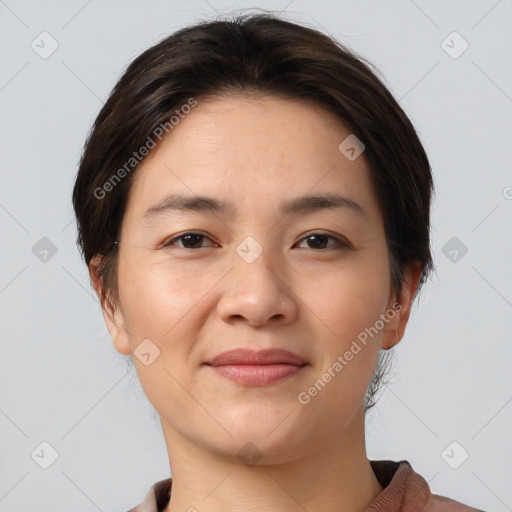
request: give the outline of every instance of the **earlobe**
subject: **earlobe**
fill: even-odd
[[[400,339],[399,335],[397,330],[396,330],[389,329],[384,332],[383,340],[382,338],[381,348],[384,350],[388,350],[392,348],[397,344],[399,343]]]
[[[131,353],[130,345],[127,332],[124,326],[124,319],[120,310],[112,304],[109,303],[102,306],[102,313],[115,349],[120,353],[124,355],[130,355]]]
[[[102,301],[101,294],[102,296],[100,281],[98,271],[100,264],[101,260],[99,256],[94,256],[91,260],[88,267],[90,278],[91,283],[101,303]]]
[[[104,296],[104,292],[98,272],[101,261],[100,256],[95,256],[91,261],[89,265],[89,272],[92,284],[99,299],[104,320],[115,348],[118,352],[124,355],[131,355],[131,350],[126,330],[124,327],[124,318],[121,310],[110,301],[108,297]]]
[[[390,306],[396,311],[396,315],[388,324],[383,334],[382,343],[381,347],[385,350],[392,348],[402,339],[410,314],[413,302],[417,292],[422,272],[422,267],[421,262],[415,261],[407,266],[404,272],[404,280],[401,291],[399,296],[393,298]]]

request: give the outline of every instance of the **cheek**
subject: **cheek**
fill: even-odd
[[[304,290],[305,302],[322,322],[316,322],[319,342],[315,350],[315,354],[318,364],[314,376],[328,383],[321,393],[323,397],[319,402],[327,401],[336,405],[334,414],[339,414],[338,421],[342,421],[347,411],[353,410],[358,402],[362,399],[374,372],[382,338],[382,326],[379,315],[385,313],[389,292],[389,271],[386,266],[386,258],[378,259],[375,254],[370,258],[368,253],[366,258],[355,259],[350,264],[319,277],[316,281],[320,288],[310,288],[309,296]],[[321,289],[322,293],[311,291]],[[317,404],[312,407],[322,407]],[[322,414],[319,409],[316,414]]]
[[[311,310],[320,321],[316,321],[317,346],[314,353],[317,363],[312,376],[305,387],[300,390],[310,396],[310,403],[306,406],[311,418],[325,417],[327,410],[330,418],[326,421],[326,427],[334,435],[341,425],[348,422],[352,413],[363,399],[374,372],[380,347],[383,326],[379,322],[381,313],[385,313],[389,290],[387,268],[373,261],[351,266],[318,278],[315,283],[323,286],[323,293],[303,291],[304,302],[308,307],[304,312],[315,320],[307,311]]]
[[[152,335],[161,340],[171,334],[188,314],[193,312],[195,308],[200,302],[205,293],[213,285],[211,275],[202,274],[199,279],[197,269],[188,269],[182,265],[170,265],[168,261],[149,262],[141,258],[134,258],[130,261],[127,257],[124,266],[120,264],[119,273],[119,291],[128,325],[137,333],[146,330],[145,336]]]
[[[187,272],[182,265],[179,272],[167,263],[149,263],[141,258],[132,258],[119,264],[119,292],[123,308],[126,328],[133,354],[133,361],[141,385],[148,399],[157,411],[166,411],[170,402],[178,407],[191,407],[180,383],[188,382],[190,375],[188,356],[197,340],[200,327],[205,320],[206,310],[202,301],[208,301],[204,294],[219,280],[214,277],[198,277],[198,271]],[[150,353],[149,358],[141,355],[145,353]]]
[[[346,340],[347,336],[353,336],[376,322],[384,311],[389,297],[389,270],[386,266],[386,259],[371,257],[354,259],[348,264],[336,268],[332,268],[327,272],[317,274],[314,280],[304,287],[302,283],[304,301],[331,331],[331,335],[337,335]]]

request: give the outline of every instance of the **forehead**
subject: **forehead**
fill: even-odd
[[[364,205],[370,215],[379,216],[368,164],[364,154],[351,161],[337,148],[351,133],[350,129],[330,111],[315,103],[273,96],[255,97],[230,96],[198,100],[197,104],[147,156],[135,173],[126,214],[141,219],[146,211],[170,193],[211,196],[233,204],[237,208],[249,210],[252,206],[262,208],[265,203],[282,203],[291,198],[325,192],[341,193]]]

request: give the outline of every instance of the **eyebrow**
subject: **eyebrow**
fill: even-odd
[[[235,212],[234,205],[214,198],[196,195],[192,196],[177,194],[170,194],[156,204],[147,209],[142,217],[144,221],[152,220],[162,215],[175,211],[206,213],[220,214],[229,215]],[[333,194],[327,194],[325,195],[315,195],[296,198],[281,204],[281,214],[301,214],[330,209],[346,209],[355,213],[366,219],[366,213],[362,207],[355,201],[343,195]]]

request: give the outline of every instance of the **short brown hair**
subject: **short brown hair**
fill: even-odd
[[[402,289],[405,264],[419,260],[422,266],[419,290],[433,267],[429,238],[431,197],[433,182],[429,161],[412,123],[377,75],[373,65],[343,45],[320,32],[265,13],[235,17],[231,20],[203,22],[181,29],[145,51],[130,64],[117,83],[96,119],[87,139],[81,159],[73,193],[73,202],[78,224],[78,245],[87,265],[95,255],[102,256],[98,271],[102,292],[102,304],[114,309],[117,298],[117,244],[132,179],[136,167],[99,199],[97,192],[161,124],[166,123],[174,112],[191,99],[233,93],[248,94],[254,91],[317,102],[341,119],[365,146],[365,155],[370,164],[371,175],[383,216],[389,257],[392,289],[398,295]],[[367,409],[372,406],[382,368],[380,363],[368,392]]]

